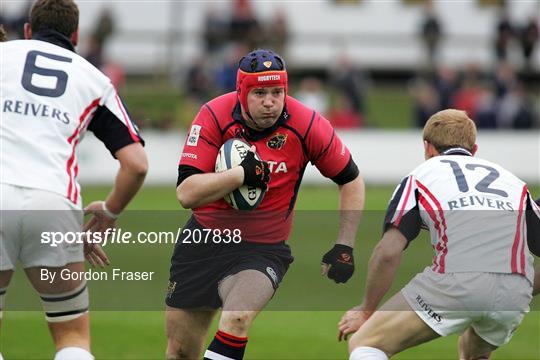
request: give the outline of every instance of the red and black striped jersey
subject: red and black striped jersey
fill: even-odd
[[[305,168],[310,162],[317,167],[324,176],[332,179],[339,184],[349,182],[358,176],[358,170],[347,148],[337,135],[328,120],[291,97],[287,96],[285,109],[274,126],[262,132],[255,132],[247,126],[242,118],[240,106],[237,100],[236,92],[230,92],[203,105],[192,124],[183,149],[179,164],[180,174],[179,181],[182,180],[182,170],[190,167],[195,168],[204,173],[214,172],[216,157],[222,144],[230,138],[241,138],[255,146],[258,154],[264,161],[268,162],[271,173],[268,191],[258,208],[249,214],[249,220],[236,221],[239,228],[244,228],[243,237],[246,241],[272,243],[286,240],[290,232],[292,221],[291,213],[294,208],[296,198]],[[245,213],[241,216],[222,199],[193,210],[196,218],[204,226],[209,228],[220,227],[223,217],[229,222],[240,218],[245,219]]]

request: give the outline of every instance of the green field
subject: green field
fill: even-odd
[[[337,226],[337,193],[332,187],[303,187],[299,196],[295,226],[290,242],[296,259],[267,311],[261,314],[254,324],[246,354],[246,359],[347,359],[346,344],[337,342],[336,324],[345,310],[360,301],[367,262],[371,250],[378,239],[383,212],[393,189],[389,187],[368,187],[366,211],[355,251],[357,271],[346,285],[336,285],[318,275],[320,259],[323,253],[329,249],[335,237]],[[157,278],[154,283],[128,286],[94,283],[90,284],[93,308],[91,313],[93,352],[97,359],[162,359],[165,349],[163,299],[172,245],[150,246],[112,246],[107,249],[115,266],[137,269],[155,269]],[[19,270],[9,288],[0,341],[0,349],[6,359],[50,359],[53,355],[52,345],[42,313],[28,310],[38,305],[37,297],[30,291]],[[120,223],[122,228],[138,231],[144,229],[166,229],[180,226],[189,213],[180,211],[174,196],[174,186],[168,187],[146,187],[132,204]],[[493,359],[540,359],[540,302],[536,299],[529,314],[515,335],[511,343],[495,352]],[[424,233],[406,252],[392,293],[431,261],[431,250]],[[457,336],[451,336],[411,349],[395,357],[399,359],[457,359]],[[83,192],[85,203],[105,196],[107,188],[90,187]],[[535,187],[533,193],[538,194],[540,189]],[[8,311],[12,307],[21,311]],[[215,331],[215,323],[210,334]]]
[[[191,101],[182,93],[167,85],[167,79],[158,78],[153,80],[137,81],[128,79],[128,84],[121,92],[130,111],[140,127],[169,128],[187,128],[191,123],[200,106]],[[405,86],[374,85],[366,94],[365,103],[365,126],[373,128],[405,129],[415,127],[414,110],[414,101]],[[329,94],[331,100],[335,92],[330,89]],[[290,95],[295,96],[294,86]]]

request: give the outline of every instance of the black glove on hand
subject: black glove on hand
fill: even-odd
[[[251,186],[259,188],[263,190],[267,190],[267,184],[270,178],[270,171],[267,162],[256,159],[254,151],[248,151],[244,159],[240,164],[244,170],[244,178],[243,185]]]
[[[327,274],[328,278],[333,279],[337,283],[344,283],[348,281],[353,274],[354,270],[353,248],[346,245],[336,244],[333,248],[324,255],[321,262],[331,266]]]

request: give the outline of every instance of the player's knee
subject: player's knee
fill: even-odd
[[[221,330],[231,333],[236,334],[244,334],[248,331],[253,319],[252,317],[252,313],[247,311],[226,311],[222,313],[221,325],[225,328]]]
[[[365,360],[367,359],[372,360],[388,360],[389,356],[385,352],[380,349],[374,347],[360,346],[350,351],[350,360]]]
[[[484,354],[486,355],[472,356],[468,355],[460,356],[460,360],[489,360],[490,358],[490,354]]]
[[[2,320],[4,304],[5,300],[6,288],[0,288],[0,321]]]
[[[352,354],[356,349],[361,347],[374,348],[378,349],[382,352],[386,354],[387,357],[391,357],[393,354],[390,350],[385,348],[380,338],[371,334],[368,334],[360,330],[355,333],[349,340],[348,345],[349,353]]]
[[[88,312],[89,302],[89,296],[85,281],[76,288],[68,292],[60,294],[39,294],[41,298],[47,321],[51,323],[56,323],[69,321],[78,318]]]
[[[93,360],[95,359],[90,352],[82,348],[76,347],[66,347],[59,350],[55,355],[54,360]]]
[[[177,339],[171,338],[169,335],[167,343],[166,358],[168,360],[198,359],[198,351],[194,351],[186,347],[182,342]]]

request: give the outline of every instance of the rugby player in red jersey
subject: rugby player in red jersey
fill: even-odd
[[[237,228],[242,230],[240,244],[188,244],[189,241],[178,241],[172,257],[168,292],[166,302],[167,357],[171,359],[199,358],[211,320],[218,309],[222,308],[218,331],[204,354],[204,359],[243,359],[249,329],[254,319],[272,297],[293,259],[289,247],[285,242],[290,234],[295,202],[304,171],[309,162],[315,165],[325,177],[332,179],[339,187],[340,201],[340,225],[336,243],[323,257],[321,272],[337,283],[344,283],[353,275],[354,265],[352,254],[361,210],[364,204],[364,184],[357,167],[347,149],[326,119],[288,95],[287,73],[284,62],[278,54],[268,50],[256,50],[241,58],[237,75],[237,90],[214,99],[203,105],[192,124],[180,158],[177,197],[182,206],[193,210],[193,215],[184,228],[191,229]],[[262,161],[257,160],[250,151],[240,165],[221,173],[214,173],[216,157],[222,144],[230,138],[240,138],[254,146]],[[233,209],[223,200],[224,196],[243,185],[267,189],[264,199],[257,209],[247,214]]]

